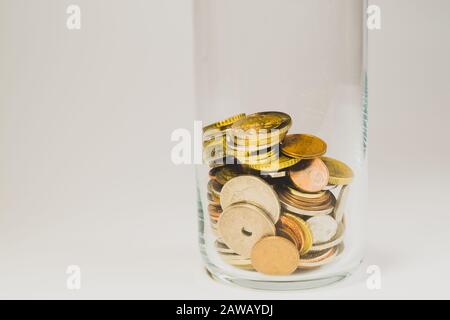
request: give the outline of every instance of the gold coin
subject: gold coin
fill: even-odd
[[[227,149],[227,154],[230,156],[236,157],[238,159],[247,159],[256,161],[256,160],[268,158],[274,155],[280,153],[276,150],[271,150],[271,149],[258,152],[244,152],[236,151],[229,149]]]
[[[263,139],[261,134],[257,140],[240,140],[235,138],[232,133],[231,129],[227,131],[226,140],[227,147],[232,150],[240,152],[257,152],[271,149],[276,147],[278,148],[281,141],[279,138],[281,136],[275,134],[267,139]]]
[[[260,112],[248,116],[234,123],[231,127],[234,136],[239,140],[243,140],[243,142],[255,140],[272,140],[272,137],[278,137],[286,133],[288,128],[291,126],[292,121],[290,116],[284,113],[278,112]]]
[[[250,257],[252,248],[262,237],[275,235],[275,227],[271,219],[266,213],[265,211],[254,205],[247,203],[238,203],[227,207],[224,210],[218,222],[218,230],[221,238],[226,245],[236,253],[245,257],[246,258]]]
[[[213,140],[206,145],[203,149],[203,159],[205,163],[210,163],[218,161],[226,157],[226,143],[224,143],[224,140]]]
[[[210,204],[216,205],[220,206],[220,198],[213,194],[209,192],[207,194],[207,198]]]
[[[228,181],[240,175],[241,175],[241,170],[240,166],[236,165],[229,165],[218,168],[218,169],[215,173],[215,180],[222,185],[226,184]]]
[[[258,272],[269,275],[288,275],[292,273],[296,270],[299,263],[299,253],[294,243],[282,237],[274,236],[269,237],[265,237],[255,244],[252,250],[251,257],[252,265]]]
[[[216,179],[216,175],[218,170],[220,167],[213,167],[215,168],[211,168],[209,171],[208,175],[210,179]]]
[[[261,112],[259,113],[251,114],[237,121],[232,125],[232,129],[241,129],[245,131],[252,130],[252,129],[258,131],[262,130],[279,129],[288,125],[292,122],[291,117],[285,113],[277,112]]]
[[[332,158],[326,157],[321,157],[322,161],[324,162],[328,169],[329,173],[329,184],[334,185],[346,185],[351,183],[353,179],[354,175],[352,170],[349,166],[342,162],[338,160]]]
[[[203,132],[205,132],[212,129],[221,129],[223,128],[231,125],[237,121],[245,117],[246,116],[245,113],[240,113],[242,114],[235,115],[233,116],[217,122],[206,126],[203,128]]]
[[[313,159],[321,156],[326,153],[327,147],[326,143],[318,137],[312,135],[306,134],[292,134],[286,136],[283,142],[282,147],[282,151],[285,155],[296,158],[307,159]]]
[[[216,197],[219,198],[221,193],[222,185],[215,180],[210,180],[208,183],[207,188],[209,193],[210,193]]]
[[[279,153],[279,148],[280,150],[279,144],[267,145],[266,144],[258,146],[240,146],[232,145],[227,142],[226,146],[227,150],[230,155],[245,156],[243,157],[254,156],[259,154],[263,154],[269,152],[274,152]]]
[[[238,163],[237,159],[236,159],[233,157],[225,156],[227,157],[218,158],[213,161],[207,163],[210,168],[215,168],[222,167],[225,165],[237,165]]]
[[[246,202],[255,204],[266,212],[275,224],[278,221],[281,209],[277,193],[273,189],[270,185],[261,178],[249,175],[243,175],[232,179],[224,185],[221,191],[220,203],[223,210],[227,209],[230,206],[235,203],[242,202]]]
[[[236,156],[240,163],[245,165],[249,165],[268,164],[273,162],[277,160],[279,156],[279,154],[273,151],[264,154],[260,154],[256,156],[246,157],[244,157]]]
[[[304,244],[300,253],[301,256],[309,252],[313,244],[313,241],[312,234],[307,224],[304,220],[297,216],[293,214],[288,213],[284,213],[285,216],[295,221],[301,229],[304,236]]]
[[[247,131],[236,129],[227,131],[227,141],[229,146],[235,149],[250,148],[261,148],[265,146],[271,146],[279,144],[282,142],[287,133],[291,126],[289,125],[281,129],[270,129],[272,130],[265,129],[258,131],[252,129]],[[245,132],[246,136],[243,136]]]
[[[214,147],[216,145],[221,145],[222,148],[225,149],[227,144],[225,136],[222,134],[220,135],[219,135],[211,137],[211,139],[205,140],[203,142],[203,149]]]
[[[227,131],[225,130],[212,129],[204,133],[203,134],[203,147],[207,147],[210,144],[215,142],[213,141],[222,141],[220,140],[226,141],[226,135]]]
[[[286,169],[298,163],[301,159],[296,158],[292,158],[285,155],[280,155],[277,160],[274,161],[266,164],[250,164],[249,167],[253,169],[265,172],[275,172],[281,170]]]

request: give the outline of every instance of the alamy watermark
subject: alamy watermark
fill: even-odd
[[[380,290],[381,288],[381,268],[377,265],[371,265],[367,267],[366,272],[369,276],[366,281],[366,285],[367,289],[372,290]]]
[[[80,30],[81,28],[81,10],[80,6],[72,4],[73,5],[69,5],[66,9],[66,14],[68,14],[68,16],[66,22],[66,26],[68,30]]]
[[[77,265],[69,265],[66,269],[66,273],[68,276],[66,280],[66,286],[68,290],[80,290],[81,288],[81,268]]]
[[[213,162],[218,165],[223,164],[236,164],[236,158],[243,158],[248,160],[261,155],[273,154],[275,158],[271,160],[277,160],[281,132],[277,129],[268,130],[264,129],[257,130],[253,129],[246,130],[240,129],[223,131],[216,128],[212,128],[203,130],[203,125],[201,121],[194,121],[194,126],[193,134],[188,129],[182,128],[174,130],[171,135],[171,141],[176,143],[173,147],[171,153],[171,160],[175,165],[188,164],[194,164],[199,165]]]

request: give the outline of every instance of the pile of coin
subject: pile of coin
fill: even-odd
[[[287,275],[306,269],[316,268],[334,261],[342,252],[345,227],[344,211],[350,183],[353,179],[353,173],[350,167],[338,160],[324,156],[327,150],[327,145],[321,138],[308,134],[287,134],[293,122],[290,116],[281,112],[262,112],[250,115],[240,114],[207,126],[203,130],[204,160],[210,167],[207,193],[209,222],[215,236],[214,243],[215,248],[221,259],[232,266],[269,275]]]

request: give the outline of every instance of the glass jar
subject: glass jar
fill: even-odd
[[[213,278],[252,288],[282,290],[317,287],[343,279],[358,267],[363,257],[363,224],[367,200],[367,95],[365,18],[366,2],[360,0],[194,0],[197,118],[203,122],[203,165],[197,167],[199,241],[206,268]]]

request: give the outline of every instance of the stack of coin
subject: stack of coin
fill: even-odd
[[[306,269],[317,268],[333,261],[343,252],[345,204],[353,177],[353,172],[345,163],[325,156],[327,145],[321,138],[308,134],[287,134],[293,122],[288,114],[277,112],[262,112],[246,116],[242,113],[204,128],[204,150],[207,154],[205,160],[210,166],[207,198],[209,218],[215,237],[214,245],[217,252],[224,262],[241,269],[252,270],[269,275],[286,275]],[[220,152],[211,153],[211,148],[219,146]]]
[[[292,123],[291,117],[285,113],[277,112],[262,112],[247,116],[233,123],[226,135],[226,152],[228,156],[232,156],[238,160],[241,164],[252,166],[257,165],[269,164],[275,162],[279,157],[279,147],[280,143],[284,138]]]
[[[207,126],[203,128],[203,158],[205,162],[212,167],[214,167],[226,163],[223,159],[227,157],[226,150],[226,140],[227,134],[234,123],[246,117],[245,113],[242,113],[214,123]]]

